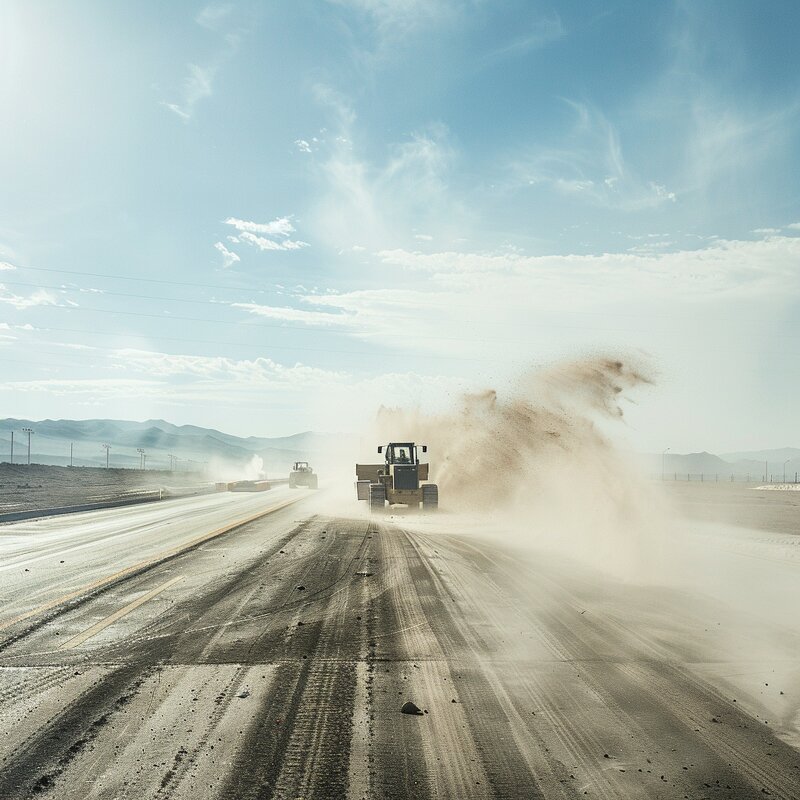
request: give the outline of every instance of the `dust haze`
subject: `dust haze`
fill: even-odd
[[[391,522],[436,537],[443,534],[494,543],[498,551],[529,561],[548,580],[587,586],[583,601],[590,608],[598,606],[631,630],[657,631],[670,657],[695,662],[706,677],[761,719],[779,721],[781,736],[794,743],[800,741],[800,704],[788,696],[800,693],[796,656],[800,643],[800,588],[796,579],[798,552],[793,536],[692,519],[685,515],[674,487],[645,477],[634,458],[617,444],[625,427],[625,404],[646,400],[646,388],[657,381],[649,365],[612,358],[588,358],[529,371],[504,392],[491,388],[462,397],[450,412],[430,414],[421,409],[380,407],[371,429],[361,437],[373,451],[360,452],[360,460],[375,461],[373,445],[406,440],[428,445],[431,479],[439,484],[441,508],[439,515],[396,514]],[[782,690],[769,691],[770,680],[779,682]]]

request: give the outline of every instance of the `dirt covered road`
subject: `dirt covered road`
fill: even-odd
[[[0,617],[0,793],[4,798],[547,798],[800,798],[800,756],[790,736],[703,669],[704,657],[684,629],[703,625],[686,596],[605,582],[554,558],[540,561],[476,538],[438,531],[434,522],[414,531],[401,520],[329,518],[318,501],[306,500],[231,530],[165,553],[148,550],[149,563],[89,590],[73,572],[54,598],[33,573],[62,560],[51,544],[44,561],[22,566],[32,583],[17,582],[13,609]],[[407,700],[423,709],[419,717],[399,712]]]

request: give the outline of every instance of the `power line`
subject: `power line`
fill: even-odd
[[[156,301],[177,302],[223,306],[231,305],[229,301],[221,302],[210,300],[163,296],[142,295],[133,293],[112,291],[103,289],[96,292],[108,296],[112,296]],[[76,292],[89,295],[94,287],[60,286],[54,286],[25,282],[3,280],[0,283],[6,286],[14,286],[61,292]]]
[[[349,330],[345,325],[341,329],[331,325],[319,325],[315,326],[257,322],[251,319],[237,320],[225,320],[169,314],[159,314],[81,306],[50,305],[45,308],[75,312],[79,311],[159,320],[163,321],[196,322],[205,324],[242,326],[275,330],[289,330],[307,333],[317,333],[351,335],[359,332],[357,327]],[[434,338],[438,341],[515,343],[519,341],[518,337],[503,338],[497,337],[464,337],[444,336],[437,334],[413,334],[403,331],[402,340],[418,339],[427,340]],[[597,333],[611,333],[642,334],[642,331],[581,325],[566,325],[548,322],[531,326],[548,329],[587,331]],[[380,333],[375,333],[374,338],[377,344],[385,344],[385,337]]]
[[[15,265],[16,269],[22,271],[27,270],[60,274],[167,285],[211,289],[233,292],[254,292],[260,294],[267,294],[267,290],[250,287],[235,287],[195,282],[186,282],[95,272]],[[655,314],[647,312],[613,311],[613,317],[630,317],[651,319],[655,317],[667,319],[690,319],[691,315],[677,316],[673,313]],[[105,294],[143,299],[206,303],[222,305],[213,301],[189,300],[183,298],[155,297],[102,290]],[[559,314],[586,316],[608,316],[609,312],[572,309],[559,310]],[[482,299],[473,303],[453,303],[444,298],[447,308],[479,309],[486,307]],[[36,284],[19,282],[15,284],[44,289],[80,291],[80,288],[43,286]],[[434,302],[425,302],[421,297],[413,301],[418,305],[434,308],[441,307],[442,303]],[[10,281],[0,280],[1,284],[15,285]],[[326,294],[337,294],[336,290],[326,290]]]
[[[231,286],[226,286],[193,282],[186,282],[163,279],[147,278],[139,276],[118,275],[85,271],[70,270],[29,266],[19,266],[15,265],[17,269],[58,274],[76,275],[90,277],[138,282],[167,285],[226,290],[231,290]],[[256,291],[263,292],[263,290],[254,290]]]

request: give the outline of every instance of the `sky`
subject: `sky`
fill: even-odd
[[[637,450],[722,452],[799,444],[796,407],[800,401],[800,53],[800,5],[790,0],[654,0],[294,0],[290,2],[123,2],[119,0],[3,0],[0,14],[0,417],[164,419],[249,435],[278,436],[304,430],[355,431],[368,425],[380,405],[445,409],[467,390],[509,389],[524,372],[568,359],[611,355],[636,362],[654,381],[625,401],[624,439]]]

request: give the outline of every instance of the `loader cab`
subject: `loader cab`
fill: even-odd
[[[307,472],[310,471],[308,462],[295,462],[293,466],[293,471]]]
[[[414,443],[405,443],[391,443],[385,446],[385,462],[388,465],[419,465],[418,448]],[[383,452],[384,447],[378,447],[378,453]],[[422,445],[422,451],[426,453],[427,447]]]

